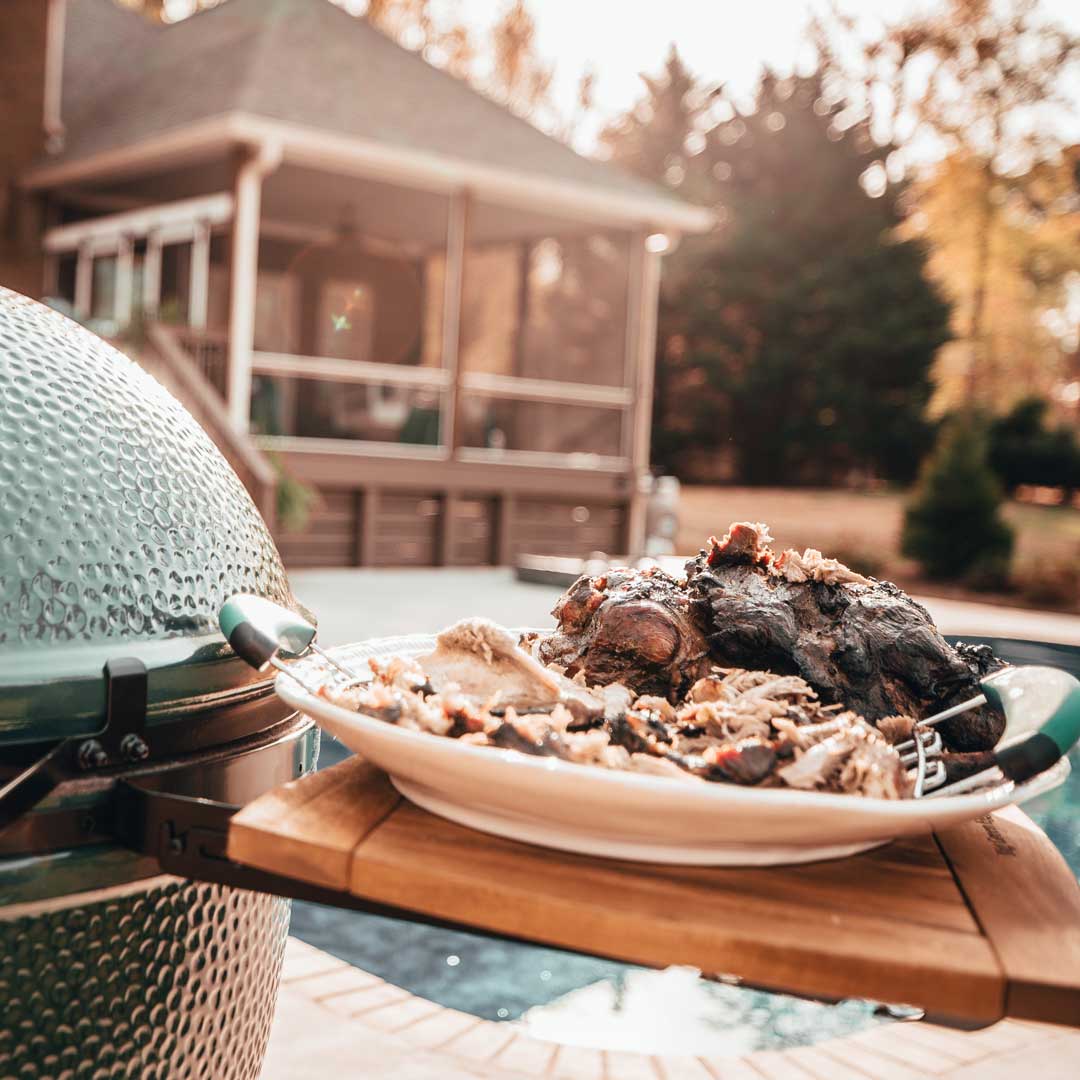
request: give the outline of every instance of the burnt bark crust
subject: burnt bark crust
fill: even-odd
[[[940,636],[927,610],[891,583],[857,577],[845,581],[793,580],[775,568],[771,552],[751,541],[733,526],[732,533],[686,564],[686,581],[680,581],[658,569],[617,569],[599,578],[580,577],[554,607],[559,628],[537,645],[540,661],[562,665],[571,677],[582,671],[589,686],[621,682],[637,694],[655,694],[677,701],[712,665],[756,669],[802,676],[826,704],[840,703],[873,722],[896,714],[921,717],[978,695],[978,679],[1002,666],[986,646],[951,646]],[[940,727],[947,749],[963,753],[986,750],[996,743],[1004,729],[1004,717],[989,707],[963,714]]]

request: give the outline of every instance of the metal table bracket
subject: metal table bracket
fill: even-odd
[[[164,872],[187,878],[343,908],[399,917],[402,911],[362,900],[344,891],[316,886],[297,879],[256,869],[231,860],[226,856],[229,822],[241,806],[202,798],[183,796],[150,789],[130,781],[121,781],[116,790],[114,832],[119,839],[132,849],[155,858]]]

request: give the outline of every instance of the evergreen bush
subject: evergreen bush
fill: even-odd
[[[1023,484],[1063,488],[1068,499],[1076,488],[1080,487],[1080,442],[1073,431],[1064,425],[1051,427],[1048,421],[1049,402],[1035,396],[1020,401],[1008,414],[994,420],[989,429],[989,462],[1008,492]]]
[[[966,581],[976,587],[991,588],[1006,584],[1014,539],[1012,528],[999,516],[1003,495],[999,482],[988,464],[986,434],[975,420],[965,417],[944,426],[935,449],[923,466],[915,493],[905,512],[901,545],[902,553],[916,560],[930,578]]]

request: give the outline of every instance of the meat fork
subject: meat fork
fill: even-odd
[[[1080,681],[1062,670],[1044,666],[1017,666],[1004,669],[980,681],[982,694],[917,722],[912,738],[895,746],[914,781],[914,798],[955,794],[992,782],[1023,783],[1051,767],[1080,740]],[[946,769],[942,760],[943,744],[936,726],[945,720],[988,704],[1004,714],[1007,726],[992,753],[994,765],[962,780],[947,785]]]

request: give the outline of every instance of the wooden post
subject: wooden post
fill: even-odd
[[[55,154],[63,148],[65,131],[62,116],[62,97],[63,61],[67,0],[47,0],[45,64],[43,96],[43,125],[46,153]]]
[[[209,295],[210,253],[210,228],[205,221],[197,221],[194,227],[190,265],[189,306],[189,327],[200,330],[206,329]]]
[[[350,566],[363,566],[363,533],[364,511],[364,491],[358,488],[352,491],[351,505],[352,525],[352,548]]]
[[[134,242],[130,235],[122,235],[119,239],[118,243],[114,297],[114,320],[119,328],[125,328],[130,324],[132,316],[134,281]]]
[[[76,267],[74,297],[74,308],[77,316],[84,319],[90,316],[92,295],[93,258],[90,248],[85,244],[78,249]]]
[[[660,254],[646,250],[644,235],[634,237],[631,266],[640,259],[640,271],[631,275],[637,296],[631,295],[631,304],[638,312],[634,325],[633,339],[634,401],[632,409],[631,434],[629,444],[632,488],[630,492],[627,534],[629,554],[638,555],[644,551],[646,520],[646,496],[642,493],[641,484],[648,471],[650,460],[651,422],[661,258]]]
[[[234,207],[230,248],[230,297],[228,351],[227,400],[231,422],[238,431],[247,431],[249,422],[252,355],[254,338],[261,194],[263,178],[281,163],[281,146],[264,144],[257,148],[245,147],[238,154],[233,183]]]
[[[635,394],[639,362],[639,343],[641,326],[642,285],[646,253],[644,232],[635,232],[629,237],[628,254],[624,372],[623,385],[631,394]],[[621,436],[622,456],[631,462],[634,450],[634,423],[635,419],[634,402],[624,409]]]
[[[458,516],[457,497],[454,491],[446,491],[440,498],[440,510],[436,543],[436,553],[435,564],[439,566],[454,565]]]
[[[517,297],[517,312],[513,351],[512,374],[520,377],[525,371],[525,352],[527,328],[529,313],[529,274],[532,245],[530,241],[523,241],[519,247],[518,257],[519,277]]]
[[[158,315],[160,304],[161,270],[162,264],[162,246],[159,233],[154,231],[149,233],[146,239],[146,248],[143,265],[143,286],[142,305],[144,314],[149,318],[154,318]]]
[[[443,403],[442,441],[452,456],[460,444],[461,314],[463,298],[464,266],[467,250],[471,196],[467,191],[459,191],[451,197],[448,226],[444,302],[443,341],[443,366],[450,374],[450,387]]]

